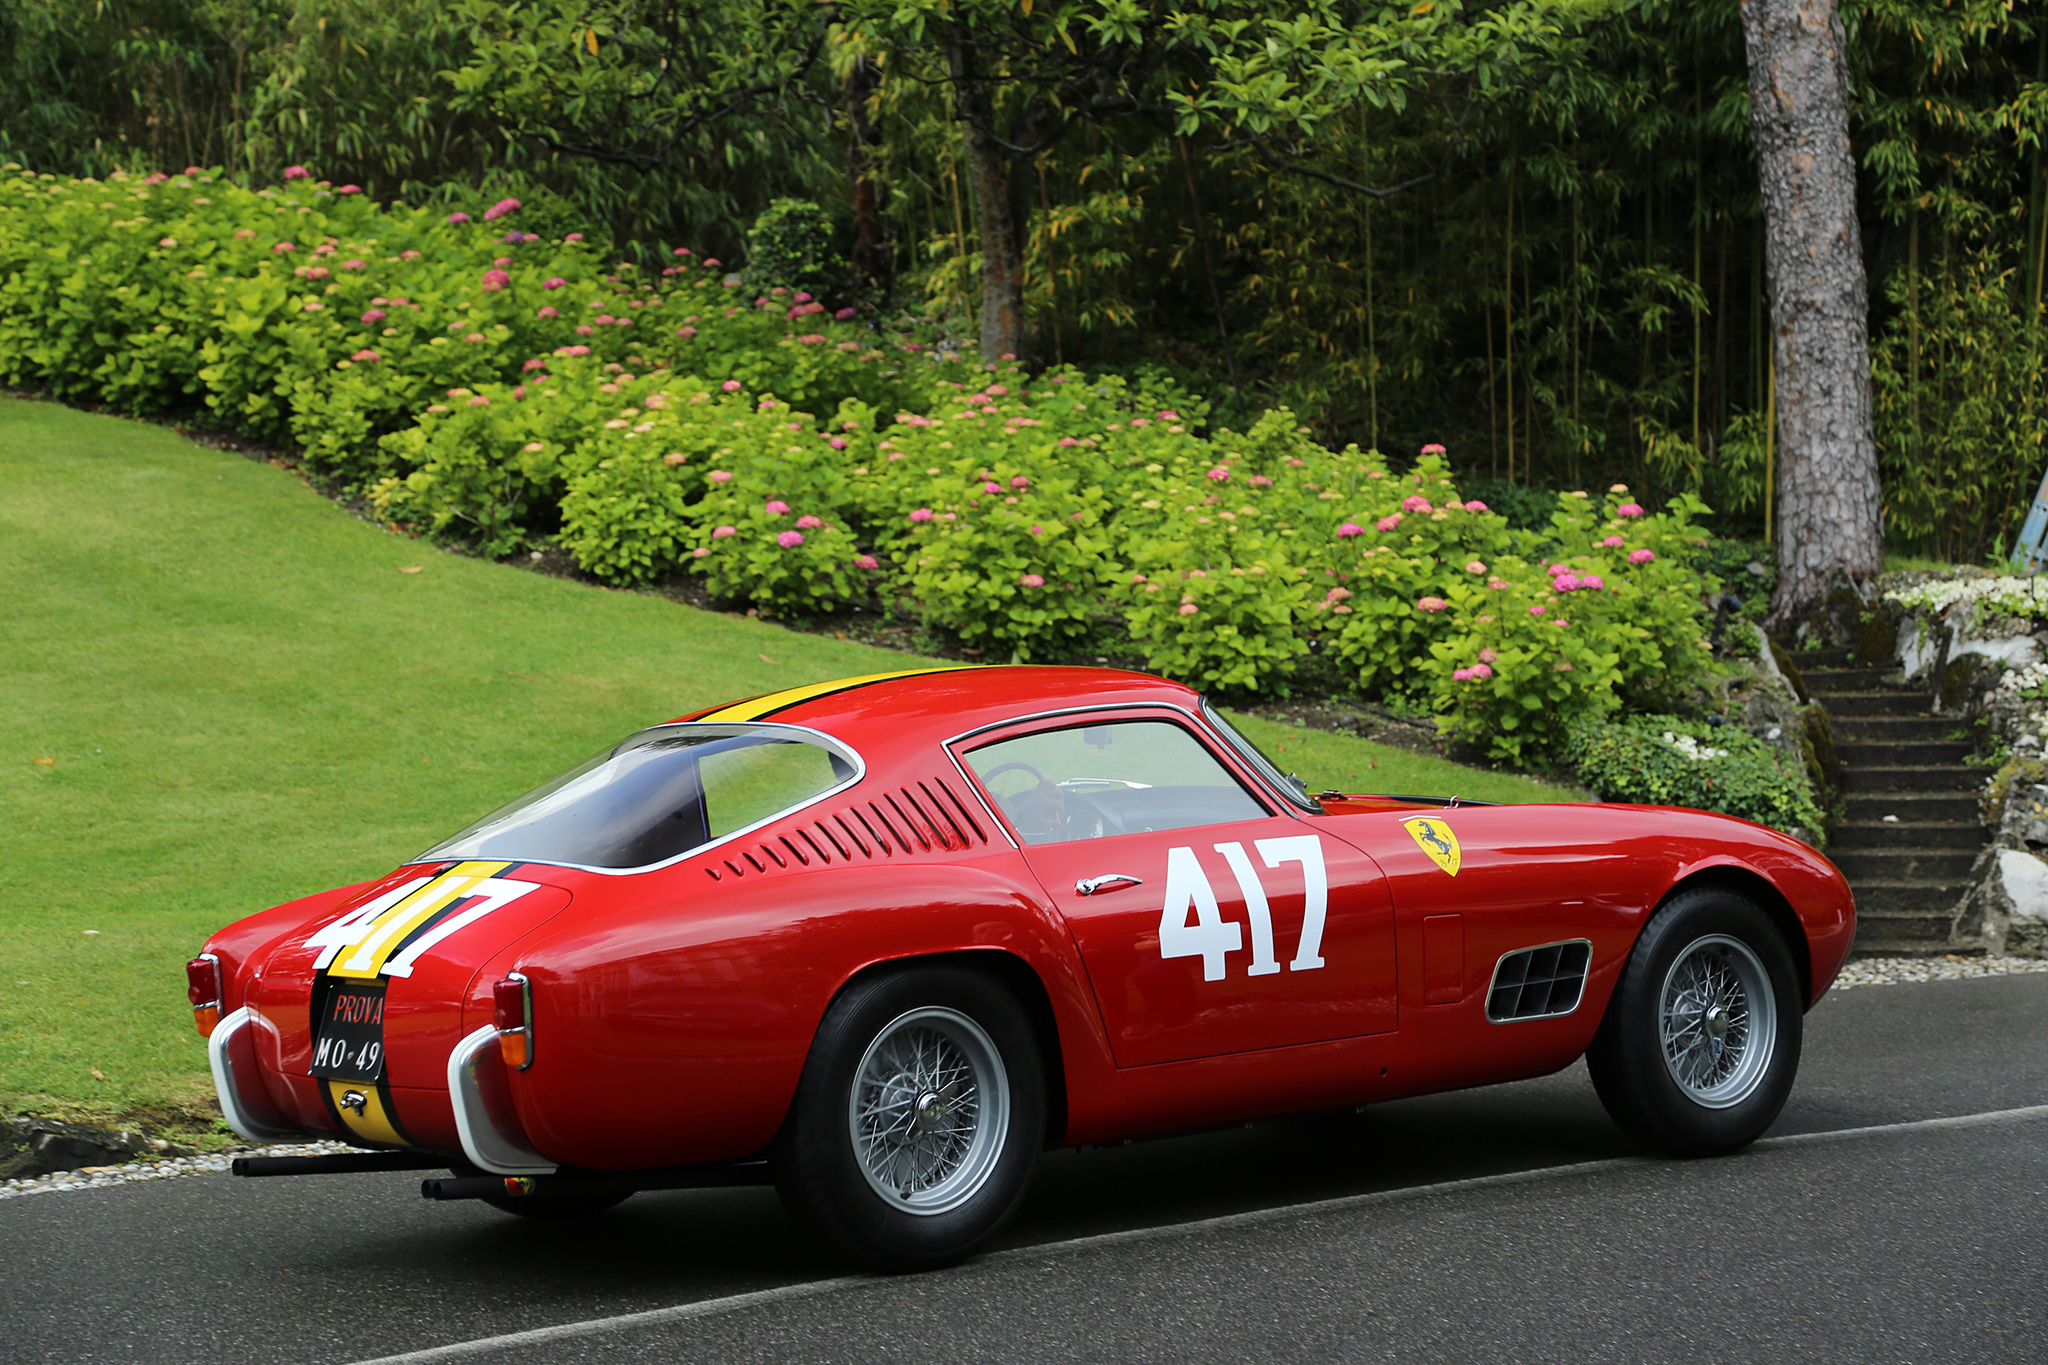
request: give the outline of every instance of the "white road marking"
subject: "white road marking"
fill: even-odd
[[[964,1268],[994,1265],[1105,1247],[1234,1229],[1434,1196],[1531,1183],[1554,1178],[1595,1174],[1670,1164],[1668,1159],[1648,1156],[1606,1159],[1345,1196],[1178,1223],[1151,1226],[1006,1249],[972,1258]],[[592,1319],[465,1341],[357,1362],[352,1365],[420,1365],[462,1359],[504,1349],[545,1344],[637,1327],[719,1316],[777,1303],[835,1293],[901,1277],[855,1275],[779,1287],[639,1312]],[[1979,1127],[2048,1117],[2048,1104],[1965,1115],[1759,1139],[1745,1153],[1766,1152],[1823,1142]]]

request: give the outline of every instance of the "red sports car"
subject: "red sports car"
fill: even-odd
[[[1854,938],[1852,895],[1832,864],[1801,842],[1752,823],[1688,810],[1601,805],[1490,805],[1405,796],[1309,794],[1186,687],[1141,674],[1066,667],[922,669],[793,688],[646,728],[374,881],[293,901],[220,930],[190,967],[191,992],[228,1122],[252,1141],[320,1133],[381,1152],[243,1161],[245,1175],[398,1167],[447,1169],[424,1192],[543,1216],[591,1212],[642,1189],[773,1180],[797,1213],[848,1254],[882,1268],[937,1265],[989,1238],[1022,1200],[1040,1151],[1538,1076],[1586,1056],[1600,1097],[1623,1129],[1667,1152],[1711,1155],[1742,1147],[1772,1123],[1794,1082],[1804,1013],[1831,984]]]

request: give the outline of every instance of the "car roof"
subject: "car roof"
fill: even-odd
[[[771,721],[817,729],[862,751],[876,744],[938,742],[1006,722],[1059,711],[1122,706],[1163,705],[1193,712],[1200,696],[1185,685],[1143,673],[1107,668],[1014,665],[1010,666],[938,666],[822,682],[760,695],[677,718],[689,722]]]

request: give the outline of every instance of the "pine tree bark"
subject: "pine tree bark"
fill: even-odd
[[[1882,562],[1879,481],[1873,429],[1867,329],[1868,305],[1848,122],[1849,104],[1844,31],[1836,0],[1741,0],[1751,95],[1752,131],[1758,155],[1765,228],[1780,449],[1778,554],[1779,582],[1768,624],[1786,629],[1822,595],[1837,569],[1859,578],[1879,572]]]
[[[1025,354],[1023,238],[1011,185],[1010,155],[997,137],[992,92],[980,67],[974,35],[966,24],[955,19],[946,26],[946,52],[965,143],[968,185],[974,206],[983,262],[980,320],[981,354],[986,361]]]

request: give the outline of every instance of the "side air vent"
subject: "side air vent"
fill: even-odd
[[[790,829],[788,833],[761,843],[729,847],[721,860],[705,867],[712,881],[738,879],[792,866],[808,867],[937,851],[963,851],[989,842],[982,825],[943,779],[935,778],[878,793],[874,798]]]
[[[1502,1023],[1567,1015],[1576,1010],[1582,997],[1590,956],[1590,941],[1575,940],[1519,950],[1503,956],[1497,964],[1487,1002],[1487,1016],[1490,1022]]]

